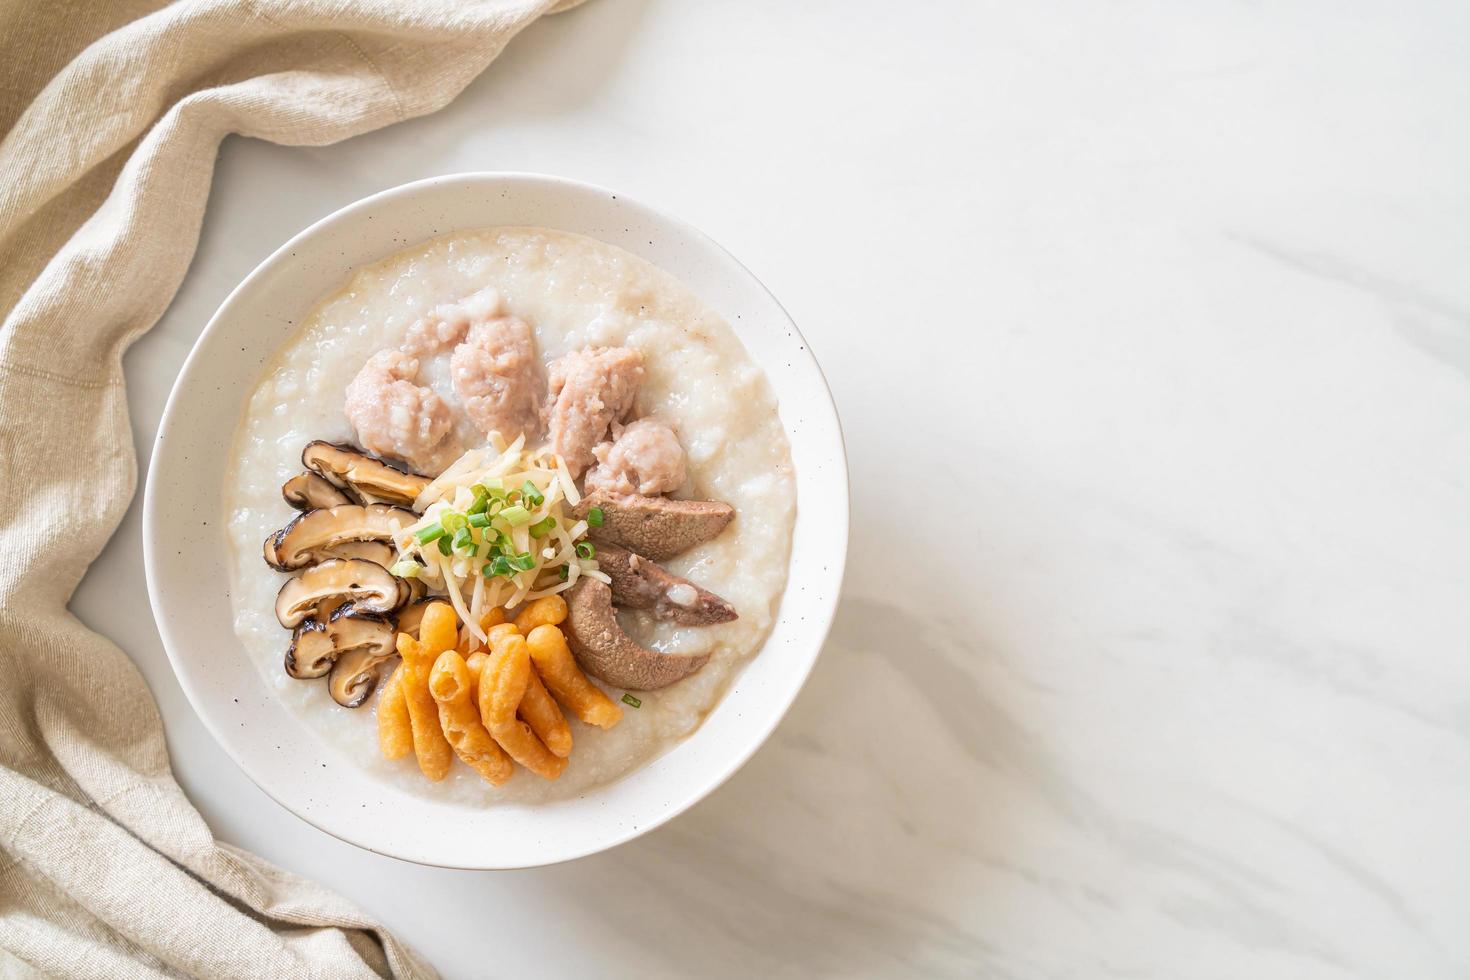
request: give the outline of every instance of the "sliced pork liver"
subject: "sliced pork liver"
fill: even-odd
[[[611,577],[612,601],[620,607],[647,610],[656,618],[688,626],[705,626],[732,621],[738,617],[734,607],[721,597],[667,571],[654,562],[619,546],[605,543],[597,547],[596,556],[599,570]]]
[[[595,491],[582,499],[575,511],[576,517],[585,518],[591,508],[602,510],[604,524],[588,531],[593,542],[621,546],[654,561],[664,561],[718,536],[733,519],[734,511],[730,505],[715,501],[683,500]]]

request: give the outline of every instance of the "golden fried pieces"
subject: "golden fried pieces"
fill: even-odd
[[[553,754],[525,721],[519,720],[516,715],[531,679],[532,673],[526,640],[518,634],[510,633],[500,636],[482,672],[479,699],[481,718],[497,743],[517,762],[532,772],[549,780],[557,779],[565,769],[566,759]]]
[[[530,656],[543,682],[559,702],[585,723],[606,729],[613,727],[621,719],[622,711],[604,693],[590,682],[577,665],[561,631],[554,625],[542,625],[534,628],[526,639]]]
[[[547,690],[533,665],[530,672],[525,692],[518,708],[518,716],[527,723],[552,754],[563,759],[569,757],[572,747],[572,735],[568,724],[561,710]]]
[[[521,634],[527,636],[538,626],[545,625],[557,626],[567,618],[569,608],[560,594],[552,594],[532,601],[515,617],[514,624]]]
[[[465,661],[456,650],[445,650],[435,661],[429,680],[429,690],[438,706],[439,719],[444,735],[460,759],[493,785],[502,785],[512,777],[514,770],[513,762],[493,739],[482,723],[474,699],[474,684]]]
[[[409,713],[401,686],[403,669],[400,664],[382,687],[377,706],[377,720],[380,750],[385,759],[394,760],[403,758],[414,750],[413,738]]]
[[[397,645],[402,661],[399,670],[402,676],[400,684],[410,719],[414,749],[420,769],[426,777],[434,781],[442,780],[447,775],[453,759],[453,751],[443,732],[439,719],[437,705],[429,691],[428,678],[437,652],[406,634],[398,634]]]

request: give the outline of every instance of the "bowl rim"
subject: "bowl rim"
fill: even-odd
[[[552,866],[615,848],[661,827],[711,795],[738,772],[769,739],[804,688],[828,640],[840,601],[849,547],[851,490],[845,437],[831,387],[807,339],[775,295],[747,266],[711,237],[683,219],[618,190],[567,177],[527,171],[465,171],[418,179],[380,190],[341,207],[310,223],[261,260],[225,297],[196,338],[170,389],[150,452],[142,509],[144,565],[150,608],[172,670],[197,718],[239,769],[270,798],[288,812],[326,834],[367,851],[417,865],[460,870],[500,870]],[[840,533],[840,549],[826,558],[835,586],[819,607],[804,617],[812,629],[812,652],[776,699],[769,718],[725,764],[665,811],[620,832],[550,857],[515,863],[459,864],[414,857],[403,851],[373,846],[309,811],[298,810],[268,775],[249,766],[221,723],[202,707],[208,701],[175,651],[187,645],[175,634],[160,594],[160,531],[166,494],[155,484],[156,462],[166,451],[184,381],[238,300],[291,256],[302,244],[340,225],[359,220],[378,205],[453,184],[484,184],[535,185],[574,192],[610,196],[716,251],[743,273],[781,315],[799,349],[789,354],[814,372],[820,384],[812,387],[836,434],[833,463],[839,464],[841,494],[824,504]],[[782,605],[790,601],[793,581],[789,575],[779,598]],[[769,645],[769,634],[749,657],[757,657]],[[399,244],[395,252],[436,235]],[[727,691],[710,711],[718,710],[732,692]],[[636,769],[611,782],[616,783],[640,770]],[[369,262],[386,258],[394,252],[385,252]]]

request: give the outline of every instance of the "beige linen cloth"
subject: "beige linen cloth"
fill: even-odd
[[[66,608],[73,589],[115,529],[135,489],[136,470],[121,369],[123,350],[162,315],[184,275],[197,241],[218,144],[231,132],[287,144],[324,144],[440,108],[481,71],[516,33],[542,14],[574,4],[547,0],[0,0],[0,356],[0,714],[0,976],[427,977],[433,970],[353,905],[321,887],[217,841],[171,777],[159,713],[140,674],[120,648],[84,627]]]

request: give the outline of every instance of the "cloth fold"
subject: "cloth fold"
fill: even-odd
[[[432,977],[433,969],[364,913],[330,891],[216,840],[172,778],[159,713],[141,676],[120,648],[84,627],[65,607],[82,576],[116,528],[135,489],[137,476],[121,367],[123,351],[161,316],[181,282],[196,246],[219,142],[232,132],[291,145],[322,145],[440,108],[462,90],[527,23],[579,1],[533,0],[128,0],[40,5],[0,0],[0,335],[0,493],[9,505],[0,521],[0,544],[8,558],[0,569],[0,974],[28,971],[72,977]]]

